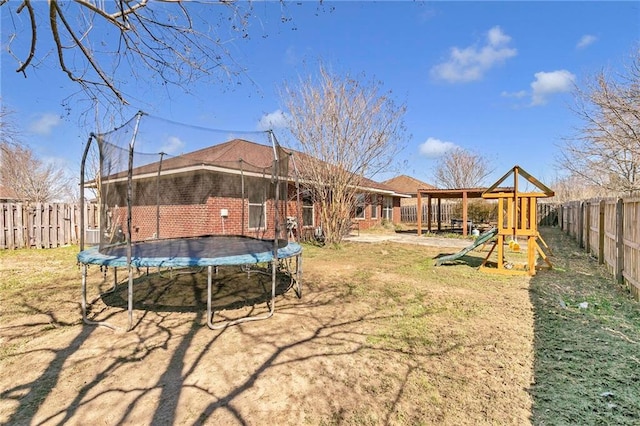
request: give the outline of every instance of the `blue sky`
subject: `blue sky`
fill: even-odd
[[[204,84],[184,90],[151,89],[131,81],[126,85],[131,102],[124,115],[141,110],[158,117],[210,128],[255,130],[271,120],[275,124],[283,112],[278,90],[285,81],[294,82],[316,70],[318,59],[339,74],[360,75],[383,82],[383,90],[392,92],[395,100],[408,106],[405,118],[409,137],[399,160],[407,163],[401,172],[430,183],[438,156],[456,146],[482,154],[496,171],[488,178],[488,185],[516,164],[546,182],[556,177],[555,161],[561,140],[574,134],[579,122],[569,108],[572,102],[571,88],[603,69],[619,72],[640,40],[640,2],[403,2],[331,2],[301,1],[287,4],[285,12],[278,2],[257,3],[249,32],[251,37],[230,43],[235,58],[253,82],[239,85]],[[41,159],[63,165],[72,174],[79,173],[80,157],[90,129],[79,125],[78,117],[84,110],[80,101],[67,110],[61,102],[79,90],[55,66],[53,54],[39,59],[40,68],[27,70],[27,78],[15,72],[17,64],[4,48],[14,27],[2,7],[1,101],[11,110],[22,137]],[[206,14],[206,7],[195,3],[188,6]],[[292,19],[283,24],[283,13]],[[392,175],[375,176],[381,181]]]

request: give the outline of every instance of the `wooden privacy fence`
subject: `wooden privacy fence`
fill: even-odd
[[[413,224],[417,223],[417,205],[406,205],[401,207],[401,222]],[[451,223],[451,219],[457,217],[454,212],[457,207],[456,203],[441,203],[441,219],[442,223]],[[422,205],[422,223],[427,223],[427,205],[426,203]],[[438,209],[437,202],[433,201],[432,204],[432,218],[435,222]]]
[[[537,208],[538,226],[558,226],[558,213],[559,205],[556,203],[538,203]],[[441,217],[442,223],[451,223],[452,219],[458,218],[460,214],[459,211],[456,217],[456,209],[460,209],[457,203],[441,203]],[[401,222],[410,224],[417,223],[417,205],[406,205],[401,207]],[[422,223],[427,223],[427,206],[425,203],[422,207]],[[435,222],[437,213],[437,203],[435,200],[432,204],[432,218]]]
[[[640,198],[619,198],[617,199],[594,199],[568,202],[561,205],[559,213],[559,223],[562,229],[573,238],[589,253],[598,259],[600,264],[604,264],[619,283],[627,285],[636,299],[640,301]]]
[[[80,209],[78,204],[48,203],[0,203],[0,249],[35,248],[50,248],[79,243],[80,221]],[[87,223],[86,229],[97,228],[98,222],[97,204],[86,204],[85,219]]]
[[[556,203],[542,202],[538,201],[537,210],[538,226],[558,226],[558,215],[559,205]]]

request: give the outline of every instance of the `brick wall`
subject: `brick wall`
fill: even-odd
[[[157,181],[153,179],[136,181],[132,189],[136,205],[132,209],[132,240],[137,241],[159,237],[164,238],[190,237],[204,235],[245,235],[263,238],[273,238],[275,234],[274,201],[274,188],[268,184],[269,179],[244,177],[244,201],[243,196],[242,179],[240,175],[202,173],[190,175],[182,175],[162,179],[159,192]],[[108,204],[121,206],[111,210],[113,229],[114,233],[119,225],[126,233],[126,187],[120,183],[108,191]],[[266,195],[269,200],[266,205],[266,230],[264,225],[259,229],[249,229],[249,200],[251,191],[263,192],[266,182]],[[383,219],[383,196],[370,194],[366,196],[365,218],[352,220],[359,223],[359,229],[363,230],[381,223]],[[281,203],[281,215],[279,219],[281,236],[286,236],[286,216],[295,216],[302,222],[302,205],[298,212],[295,184],[289,184],[286,196],[287,201]],[[393,223],[400,223],[400,199],[395,197],[393,208]],[[315,227],[319,225],[319,206],[315,206],[315,224],[303,224],[304,227]],[[378,213],[375,219],[371,219],[371,208],[376,205]],[[159,224],[157,220],[158,209],[155,204],[159,201]],[[221,210],[226,210],[226,217],[221,214]]]

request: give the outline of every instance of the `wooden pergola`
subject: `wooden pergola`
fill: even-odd
[[[427,230],[432,231],[432,200],[437,198],[437,229],[441,231],[441,199],[462,199],[462,232],[464,237],[469,233],[466,225],[468,221],[468,200],[475,198],[482,198],[482,194],[486,191],[487,188],[462,188],[460,189],[418,189],[417,194],[417,234],[422,235],[422,200],[425,196],[427,200]]]

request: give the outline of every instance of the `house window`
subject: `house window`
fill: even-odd
[[[383,207],[382,218],[386,220],[391,221],[393,220],[393,198],[391,197],[384,197],[383,202]]]
[[[377,195],[372,195],[371,212],[371,219],[377,219],[378,217],[378,210],[379,208],[378,199]]]
[[[309,194],[302,194],[302,217],[303,227],[309,227],[314,226],[314,205],[312,196]]]
[[[365,219],[365,212],[366,202],[365,195],[363,194],[357,194],[356,198],[355,211],[354,217],[357,219]]]
[[[248,229],[266,229],[266,205],[265,200],[266,196],[264,183],[260,185],[249,186],[248,191]]]

